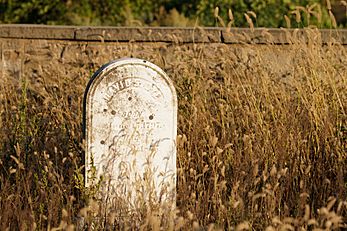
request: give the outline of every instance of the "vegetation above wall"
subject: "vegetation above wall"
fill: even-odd
[[[292,1],[286,0],[252,0],[189,0],[182,2],[178,0],[138,0],[134,1],[124,0],[83,0],[79,1],[67,0],[62,1],[58,0],[28,0],[24,1],[12,0],[5,0],[0,2],[0,23],[7,23],[59,24],[72,25],[135,26],[192,26],[196,25],[203,26],[226,26],[247,27],[250,25],[257,27],[304,27],[312,25],[321,28],[346,27],[347,6],[346,1],[296,0]]]

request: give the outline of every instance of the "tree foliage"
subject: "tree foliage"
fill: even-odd
[[[27,1],[13,0],[0,0],[0,21],[4,23],[36,23],[41,24],[43,23],[48,24],[59,23],[57,22],[63,23],[64,21],[63,17],[67,12],[68,9],[65,1],[55,0],[31,0]]]
[[[329,28],[335,25],[334,19],[331,13],[335,13],[339,14],[337,24],[341,27],[346,27],[347,7],[337,1],[332,3],[332,10],[329,14],[330,6],[326,1],[316,0],[188,0],[183,2],[179,0],[85,0],[78,1],[74,0],[27,0],[23,1],[15,0],[0,0],[0,22],[5,23],[24,23],[82,25],[125,26],[191,26],[195,25],[206,26],[217,26],[230,25],[240,27],[248,27],[250,22],[257,27],[285,27],[289,25],[296,27],[304,27],[312,25],[322,28]],[[218,19],[215,12],[218,7]],[[232,12],[232,21],[229,13]]]

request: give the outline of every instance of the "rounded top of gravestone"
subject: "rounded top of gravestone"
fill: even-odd
[[[101,67],[93,76],[87,88],[84,100],[84,123],[86,143],[85,155],[86,167],[86,186],[98,179],[105,183],[105,193],[110,189],[117,197],[122,198],[133,206],[137,205],[137,192],[141,188],[140,195],[155,195],[158,202],[163,201],[163,198],[174,199],[176,180],[176,146],[177,124],[177,99],[175,90],[169,78],[159,67],[147,61],[133,58],[125,58],[113,61]],[[154,182],[149,185],[147,180]]]
[[[105,64],[95,72],[91,78],[88,83],[84,94],[83,105],[84,112],[83,115],[83,121],[86,121],[86,113],[88,98],[92,95],[96,88],[102,85],[105,87],[111,85],[111,83],[123,79],[136,75],[137,78],[143,79],[147,79],[154,84],[158,82],[165,82],[171,93],[174,102],[170,102],[174,105],[177,105],[177,97],[175,89],[171,80],[167,75],[161,68],[150,62],[142,59],[136,58],[123,58],[111,61],[109,63]],[[84,122],[83,126],[85,131],[86,125]],[[147,69],[149,71],[143,71]],[[164,94],[163,97],[167,97]]]
[[[106,75],[110,72],[118,67],[123,66],[129,66],[129,68],[133,68],[135,66],[144,66],[149,68],[153,70],[159,74],[162,78],[164,78],[167,83],[170,87],[173,94],[176,95],[175,89],[171,80],[167,75],[161,68],[154,64],[148,61],[142,59],[125,57],[126,58],[122,58],[115,60],[111,61],[108,63],[104,65],[96,71],[90,80],[87,86],[85,93],[88,93],[91,86],[93,82],[95,82],[96,78],[100,78],[102,76]],[[85,97],[86,99],[86,94]]]

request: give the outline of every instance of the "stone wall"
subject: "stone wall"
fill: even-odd
[[[43,100],[55,90],[63,90],[70,96],[82,94],[85,86],[91,75],[102,65],[112,60],[124,57],[135,57],[149,60],[161,67],[170,75],[179,69],[187,59],[196,58],[198,66],[199,54],[205,58],[200,60],[207,63],[214,75],[218,75],[222,59],[227,59],[235,63],[240,70],[250,68],[255,60],[263,59],[266,64],[264,66],[275,79],[282,79],[292,71],[291,63],[300,58],[300,48],[292,49],[298,43],[328,46],[337,46],[337,52],[344,56],[347,45],[347,30],[308,30],[260,29],[251,30],[247,29],[200,28],[181,29],[177,28],[124,28],[102,27],[78,27],[27,25],[0,25],[0,49],[1,53],[0,68],[0,75],[4,84],[19,83],[22,78],[27,80],[29,90],[40,96]]]

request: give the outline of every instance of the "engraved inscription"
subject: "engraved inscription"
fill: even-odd
[[[111,84],[107,88],[104,98],[106,101],[110,101],[117,93],[131,87],[136,88],[142,88],[145,90],[149,90],[154,98],[158,98],[162,96],[163,95],[162,93],[155,84],[151,83],[148,81],[138,77],[136,78],[128,78],[117,81]],[[129,102],[130,100],[131,102],[132,98],[130,95],[128,98]]]
[[[86,157],[86,185],[97,184],[101,178],[100,195],[108,193],[126,202],[130,209],[135,209],[139,204],[138,197],[142,200],[149,200],[153,203],[167,203],[174,206],[176,181],[176,150],[175,146],[177,117],[177,102],[175,90],[166,74],[155,65],[138,59],[123,59],[104,66],[93,78],[87,90],[85,99]],[[100,196],[100,198],[110,198],[106,197]]]

